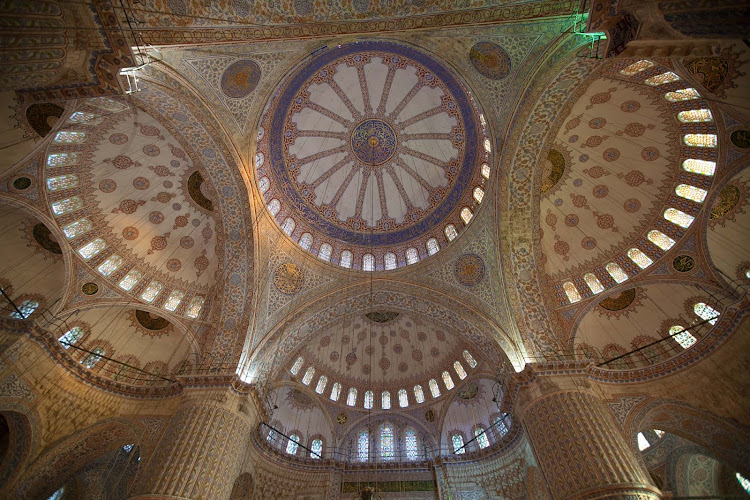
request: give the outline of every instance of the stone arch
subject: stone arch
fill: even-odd
[[[38,424],[36,414],[24,406],[12,403],[6,403],[0,406],[0,414],[5,420],[7,424],[7,448],[4,455],[0,457],[0,491],[18,475],[25,463],[37,447],[38,433]]]
[[[242,473],[235,479],[229,500],[253,500],[254,491],[254,484],[252,476],[249,472]]]

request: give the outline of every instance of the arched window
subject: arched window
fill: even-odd
[[[418,447],[416,431],[412,428],[407,428],[405,432],[405,446],[407,459],[412,461],[418,459]]]
[[[473,215],[472,211],[467,207],[463,207],[460,213],[460,216],[463,221],[466,225],[468,225],[473,216]]]
[[[710,320],[709,323],[714,326],[718,320],[720,313],[710,306],[702,302],[694,304],[693,309],[695,314],[704,320]]]
[[[91,369],[99,362],[106,353],[105,349],[101,347],[97,347],[92,350],[92,352],[81,362],[86,368]]]
[[[671,92],[666,93],[665,97],[668,101],[673,102],[692,100],[700,98],[699,93],[693,88],[687,88]]]
[[[681,122],[686,123],[709,122],[713,120],[710,110],[706,109],[696,109],[690,110],[682,111],[678,113],[678,120]]]
[[[106,242],[101,238],[97,238],[88,243],[82,247],[78,249],[79,254],[86,260],[87,260],[101,252],[106,246]]]
[[[85,218],[74,222],[63,227],[63,231],[67,239],[72,239],[82,234],[91,230],[92,226],[89,220]]]
[[[347,268],[351,268],[353,255],[351,251],[345,250],[341,253],[340,261],[339,263],[341,267]]]
[[[258,168],[262,166],[264,162],[264,154],[261,152],[257,152],[255,156],[255,164],[256,168]]]
[[[451,437],[453,448],[455,454],[462,454],[465,452],[464,443],[463,437],[459,434],[453,434]]]
[[[76,111],[72,114],[69,119],[70,122],[76,123],[95,124],[100,122],[101,118],[97,115],[93,113],[83,112]]]
[[[31,316],[34,312],[39,306],[39,302],[34,300],[24,300],[18,307],[18,311],[14,310],[10,313],[10,317],[16,319],[26,319]]]
[[[504,437],[508,432],[508,427],[503,419],[507,418],[507,414],[503,414],[502,416],[496,416],[494,419],[493,424],[497,432],[500,437]]]
[[[330,398],[333,401],[338,401],[338,400],[340,396],[341,390],[342,387],[340,383],[336,382],[335,382],[332,387]]]
[[[323,394],[324,391],[327,384],[327,378],[325,375],[321,375],[316,386],[315,391],[315,392],[319,394]]]
[[[633,76],[641,72],[654,66],[655,64],[654,62],[644,59],[631,64],[625,68],[620,71],[620,74],[627,76]]]
[[[402,409],[408,407],[408,398],[407,391],[404,389],[399,389],[398,393],[399,405]]]
[[[584,275],[584,280],[589,288],[594,295],[600,293],[605,290],[599,279],[592,273],[588,273]]]
[[[322,444],[323,444],[321,439],[314,439],[311,445],[311,449],[310,458],[315,459],[322,459]]]
[[[279,201],[277,199],[273,199],[269,203],[267,207],[272,216],[276,216],[280,210],[281,206]]]
[[[373,391],[369,390],[365,392],[364,397],[364,408],[369,410],[373,408],[373,401],[374,397],[373,395]]]
[[[145,301],[150,303],[154,301],[161,291],[163,287],[161,283],[157,281],[152,281],[147,287],[145,291],[141,295],[141,299]]]
[[[431,393],[433,398],[438,398],[441,394],[438,385],[437,381],[434,379],[430,379],[429,381],[429,385]]]
[[[680,77],[675,73],[670,71],[649,78],[645,80],[645,83],[650,86],[657,86],[681,80]]]
[[[665,219],[683,228],[687,228],[693,223],[694,217],[674,208],[668,208],[663,215]]]
[[[395,253],[389,252],[384,255],[384,258],[385,270],[391,270],[396,269],[397,265],[397,261]]]
[[[273,444],[275,444],[276,439],[277,435],[276,431],[274,429],[270,429],[266,439],[267,439],[267,441]]]
[[[653,263],[653,260],[644,253],[638,248],[632,248],[628,250],[627,255],[632,261],[642,269],[645,269]]]
[[[618,284],[628,280],[628,276],[622,269],[619,265],[611,261],[605,268],[608,273]]]
[[[437,239],[435,238],[431,238],[427,240],[426,244],[426,248],[429,255],[433,255],[436,254],[439,250],[439,244]]]
[[[712,161],[708,161],[696,159],[686,159],[682,164],[684,170],[688,172],[695,173],[700,175],[709,176],[713,176],[716,168],[716,163]]]
[[[381,395],[381,407],[383,410],[387,410],[391,408],[391,401],[390,392],[388,391],[383,391]]]
[[[179,290],[173,290],[165,302],[163,308],[169,311],[174,312],[182,301],[184,297],[184,293]]]
[[[419,257],[418,252],[415,248],[411,247],[407,249],[406,254],[406,259],[407,265],[415,264],[419,261]]]
[[[296,434],[291,434],[288,440],[286,448],[286,453],[292,455],[296,455],[298,448],[299,441],[300,437]]]
[[[660,438],[664,436],[663,435],[666,433],[663,431],[658,429],[654,429],[654,433]]]
[[[205,298],[201,296],[195,296],[191,301],[187,312],[187,316],[191,318],[197,318],[202,310],[203,305],[205,301]]]
[[[380,455],[382,460],[393,460],[395,456],[395,446],[394,431],[391,423],[382,424],[380,436]]]
[[[142,273],[139,271],[134,269],[129,271],[127,275],[119,282],[119,287],[126,291],[130,291],[137,282],[142,278]]]
[[[714,134],[686,134],[683,139],[684,144],[692,147],[713,148],[717,147],[717,136]]]
[[[349,390],[346,403],[347,405],[352,407],[356,405],[357,393],[357,389],[352,387]]]
[[[750,481],[738,472],[736,472],[735,476],[741,487],[744,489],[746,493],[750,494]]]
[[[686,329],[679,325],[675,325],[669,328],[669,335],[682,347],[686,349],[696,343],[697,339]]]
[[[83,205],[81,198],[77,196],[72,197],[68,198],[58,201],[52,203],[51,206],[54,214],[59,216],[68,213],[81,209]]]
[[[484,195],[484,190],[480,187],[476,186],[473,192],[473,196],[475,200],[477,203],[481,203],[483,199]]]
[[[292,375],[297,375],[299,372],[304,362],[304,361],[303,357],[298,357],[297,359],[291,368],[290,371]]]
[[[492,151],[491,144],[489,139],[485,138],[484,141],[484,147],[485,151],[489,153]]]
[[[644,451],[646,449],[650,447],[650,444],[643,434],[643,433],[639,432],[637,435],[637,440],[638,446],[640,451]]]
[[[661,232],[657,230],[650,230],[647,236],[650,241],[663,250],[667,251],[675,244],[674,240]]]
[[[563,289],[566,294],[568,299],[571,304],[577,302],[581,300],[581,296],[578,290],[575,285],[571,281],[563,283]]]
[[[270,186],[270,182],[268,178],[264,177],[260,179],[259,184],[259,188],[261,192],[261,193],[265,193],[269,188]]]
[[[83,143],[86,139],[86,135],[84,132],[70,131],[60,131],[55,135],[54,141],[58,143],[73,144],[78,144]]]
[[[463,380],[467,375],[463,367],[459,361],[455,361],[453,365],[454,369],[461,380]]]
[[[368,253],[364,255],[363,254],[362,266],[364,267],[362,267],[364,271],[374,271],[375,269],[375,259],[374,255]]]
[[[287,235],[291,235],[294,230],[296,226],[296,225],[295,221],[291,218],[286,218],[283,224],[282,225],[282,229]]]
[[[84,330],[79,326],[75,326],[67,331],[64,335],[61,336],[58,340],[65,349],[69,349],[70,345],[74,345],[82,338],[84,334]]]
[[[481,167],[481,172],[483,176],[487,179],[489,179],[491,171],[490,167],[487,163],[483,163]]]
[[[310,384],[315,373],[315,368],[311,366],[310,365],[306,371],[303,377],[302,382],[305,386]]]
[[[323,243],[320,248],[318,254],[318,258],[327,262],[331,260],[330,259],[332,254],[332,247],[331,245],[327,243]]]
[[[464,350],[462,354],[465,360],[469,365],[472,369],[476,367],[477,363],[473,357],[469,352],[468,350]]]
[[[455,386],[453,381],[448,371],[443,371],[442,374],[442,378],[445,386],[447,390],[451,390]]]
[[[449,242],[456,238],[457,234],[457,230],[453,224],[449,224],[445,227],[444,231],[445,235]]]
[[[675,189],[675,193],[679,196],[688,199],[697,203],[702,203],[705,199],[707,194],[706,190],[691,185],[683,184],[679,184]]]
[[[68,166],[77,164],[78,160],[78,155],[74,153],[57,153],[51,154],[47,157],[47,166],[52,168],[57,167],[64,166]]]
[[[476,438],[478,444],[481,449],[487,448],[490,444],[486,433],[483,427],[480,426],[475,429],[474,434]]]
[[[369,450],[369,436],[367,430],[363,430],[359,432],[357,452],[358,450],[358,461],[364,462],[368,460]]]
[[[116,255],[112,255],[106,259],[97,269],[103,276],[108,276],[122,265],[123,260],[120,256]]]
[[[303,249],[308,250],[311,248],[313,240],[311,233],[306,232],[301,235],[299,242],[299,244]]]
[[[61,190],[68,189],[75,187],[79,185],[79,181],[77,176],[73,174],[68,174],[60,176],[47,178],[46,183],[48,191],[52,192]]]
[[[414,393],[416,402],[420,404],[424,402],[425,398],[424,397],[424,392],[421,385],[415,385],[414,388]]]

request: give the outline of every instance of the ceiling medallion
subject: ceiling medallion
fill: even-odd
[[[352,152],[360,161],[369,165],[381,165],[390,159],[396,150],[396,135],[392,127],[384,121],[379,119],[367,119],[356,126],[353,131],[350,139]]]
[[[370,320],[377,323],[386,323],[391,321],[397,318],[399,314],[398,312],[390,311],[375,311],[364,314]]]
[[[278,266],[274,274],[274,284],[279,291],[287,295],[292,295],[300,291],[304,284],[304,276],[301,269],[295,264],[287,262]]]
[[[688,272],[692,270],[695,266],[695,261],[692,256],[686,255],[680,255],[675,257],[672,264],[674,269],[679,272]]]
[[[454,265],[454,274],[457,281],[464,286],[474,286],[481,282],[484,276],[485,268],[483,261],[477,254],[469,253],[461,256],[457,259]]]
[[[338,424],[343,425],[346,423],[348,418],[346,413],[342,412],[335,417],[338,423]]]
[[[619,294],[602,299],[599,303],[599,306],[610,311],[619,311],[625,309],[635,300],[636,294],[635,287],[624,291]]]
[[[433,409],[428,409],[425,413],[424,415],[425,419],[429,422],[434,422],[435,418],[435,413]]]
[[[97,284],[92,282],[88,282],[84,284],[83,284],[81,288],[82,293],[88,296],[90,296],[94,295],[98,292],[99,288]]]
[[[32,180],[28,177],[23,176],[17,178],[12,182],[13,188],[20,191],[28,189],[32,185]]]

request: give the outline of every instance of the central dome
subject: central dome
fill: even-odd
[[[426,258],[453,239],[470,220],[478,202],[473,194],[478,186],[483,195],[489,173],[490,149],[484,122],[471,96],[448,68],[434,58],[409,46],[389,42],[371,41],[341,46],[322,52],[302,66],[285,81],[262,120],[256,154],[256,167],[260,186],[271,213],[286,232],[308,251],[345,267],[367,270],[391,269]]]

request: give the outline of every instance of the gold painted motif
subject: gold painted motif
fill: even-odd
[[[339,413],[336,417],[337,422],[341,425],[344,425],[347,421],[348,419],[347,414],[342,412],[343,413]]]
[[[428,409],[425,413],[424,418],[429,422],[434,422],[435,418],[435,413],[432,409]]]
[[[723,218],[736,207],[740,200],[741,196],[741,192],[738,187],[730,184],[726,186],[720,191],[719,196],[712,208],[710,214],[710,219],[715,220]]]
[[[636,295],[636,290],[633,288],[626,290],[617,295],[605,298],[599,302],[599,306],[606,310],[615,311],[623,310],[633,303]]]
[[[301,269],[295,264],[287,262],[278,266],[274,274],[274,284],[279,291],[287,295],[292,295],[300,291],[304,283],[304,276]]]
[[[557,184],[564,174],[566,166],[565,163],[565,159],[562,153],[555,149],[550,149],[544,167],[543,179],[540,188],[540,192],[544,193],[550,190]]]
[[[735,130],[730,136],[730,140],[736,147],[740,148],[745,149],[750,147],[750,131],[744,130]]]
[[[92,282],[88,282],[84,284],[83,284],[81,288],[82,293],[89,296],[94,295],[98,292],[99,288],[97,284]]]
[[[680,255],[674,258],[672,265],[674,269],[679,272],[688,272],[692,270],[695,266],[695,260],[691,256],[687,255]]]

